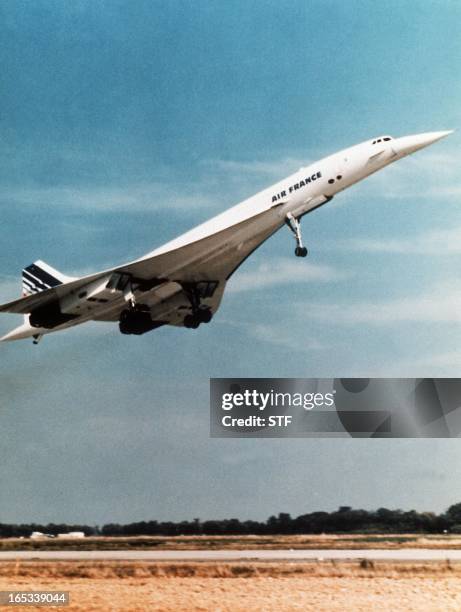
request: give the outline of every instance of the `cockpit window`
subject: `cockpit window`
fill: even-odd
[[[383,141],[387,142],[392,140],[392,137],[388,136],[387,136],[374,140],[372,143],[372,145],[383,142]]]

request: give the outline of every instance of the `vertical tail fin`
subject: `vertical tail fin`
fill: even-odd
[[[37,260],[37,261],[23,269],[22,274],[22,291],[25,296],[40,292],[57,286],[70,279],[41,260]]]

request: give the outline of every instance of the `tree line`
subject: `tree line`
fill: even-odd
[[[82,531],[88,536],[141,536],[216,535],[268,535],[291,534],[354,533],[461,533],[461,503],[450,506],[446,512],[441,513],[394,510],[383,508],[371,511],[344,506],[333,512],[317,511],[294,517],[287,513],[280,513],[276,516],[270,516],[266,521],[242,520],[236,518],[217,520],[201,520],[197,518],[190,521],[144,521],[127,524],[109,523],[101,527],[76,524],[8,524],[0,523],[0,537],[29,537],[33,531],[54,535],[75,531]]]

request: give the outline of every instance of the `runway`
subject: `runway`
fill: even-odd
[[[218,561],[222,562],[237,561],[265,561],[269,562],[282,561],[326,561],[333,560],[351,561],[364,559],[388,561],[461,561],[461,549],[412,549],[408,548],[391,550],[387,549],[370,549],[342,550],[338,549],[268,550],[130,550],[116,551],[112,550],[64,551],[39,551],[35,550],[19,551],[0,551],[0,561],[24,560],[67,561],[155,561],[161,562],[170,561]]]

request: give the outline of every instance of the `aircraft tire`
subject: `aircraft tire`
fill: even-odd
[[[211,310],[207,308],[208,309],[203,309],[199,311],[198,315],[201,323],[209,323],[211,320],[213,315],[212,314]]]
[[[305,247],[296,247],[295,251],[295,255],[298,257],[306,257],[308,253],[308,249]]]
[[[192,315],[187,315],[184,319],[184,326],[187,328],[191,329],[195,329],[199,327],[200,323],[200,322],[197,317],[196,317]]]

